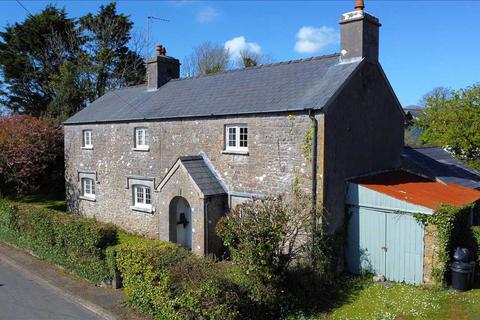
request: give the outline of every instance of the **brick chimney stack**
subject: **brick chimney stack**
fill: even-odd
[[[378,62],[379,42],[379,29],[381,25],[377,18],[364,12],[365,5],[363,0],[356,0],[355,5],[355,11],[350,12],[343,14],[339,22],[341,26],[341,51],[340,62],[345,63],[356,61],[364,58],[372,62]]]
[[[156,45],[156,56],[150,59],[147,63],[147,90],[156,90],[166,83],[172,79],[177,79],[180,75],[180,64],[179,60],[172,57],[166,56],[166,48],[161,45]]]

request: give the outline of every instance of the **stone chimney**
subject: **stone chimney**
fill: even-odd
[[[379,40],[379,29],[381,25],[377,18],[364,12],[364,0],[356,0],[355,7],[355,11],[350,12],[343,14],[339,22],[341,26],[341,51],[340,62],[345,63],[352,62],[364,58],[372,62],[378,62]]]
[[[180,64],[179,60],[172,57],[167,56],[165,47],[161,45],[156,45],[156,56],[150,59],[147,63],[147,86],[148,90],[155,90],[162,86],[170,80],[179,78],[180,72]]]

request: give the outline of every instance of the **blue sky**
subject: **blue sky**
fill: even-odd
[[[167,19],[171,22],[153,21],[151,29],[151,44],[160,43],[166,46],[169,55],[182,59],[189,54],[194,46],[206,40],[228,46],[233,54],[244,47],[268,55],[274,61],[282,61],[339,52],[338,34],[339,30],[338,20],[341,14],[353,10],[354,0],[339,1],[224,1],[205,2],[185,1],[118,1],[119,11],[131,16],[137,33],[146,35],[148,15]],[[404,106],[416,104],[425,93],[438,85],[458,89],[480,81],[480,20],[478,16],[480,9],[480,1],[366,1],[366,11],[378,17],[382,24],[380,36],[380,61],[397,95]],[[26,12],[16,1],[1,1],[0,6],[0,27],[25,20]],[[107,1],[55,1],[56,6],[65,7],[70,17],[78,17],[90,12],[96,12],[99,6]],[[20,1],[33,14],[42,10],[50,1]]]

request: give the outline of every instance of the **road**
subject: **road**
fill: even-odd
[[[94,314],[64,299],[49,288],[41,285],[36,282],[23,273],[6,264],[4,261],[0,260],[0,320],[67,320],[80,319],[84,320],[97,319]]]

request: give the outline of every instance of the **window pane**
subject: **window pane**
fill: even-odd
[[[84,131],[83,132],[83,146],[91,146],[92,144],[92,134],[91,130],[86,130]]]
[[[241,127],[240,130],[240,147],[245,147],[245,149],[248,145],[247,144],[248,128],[244,127]]]
[[[145,192],[145,203],[147,204],[151,204],[151,199],[150,188],[144,188]]]
[[[144,144],[145,146],[149,145],[149,140],[148,129],[145,129],[143,130],[144,134]]]
[[[141,187],[136,187],[136,199],[137,203],[143,204],[144,202],[143,188]]]
[[[231,147],[236,147],[236,129],[235,127],[231,127],[229,128],[228,129],[228,146]]]
[[[95,185],[94,180],[91,180],[91,194],[94,195],[95,195]]]

